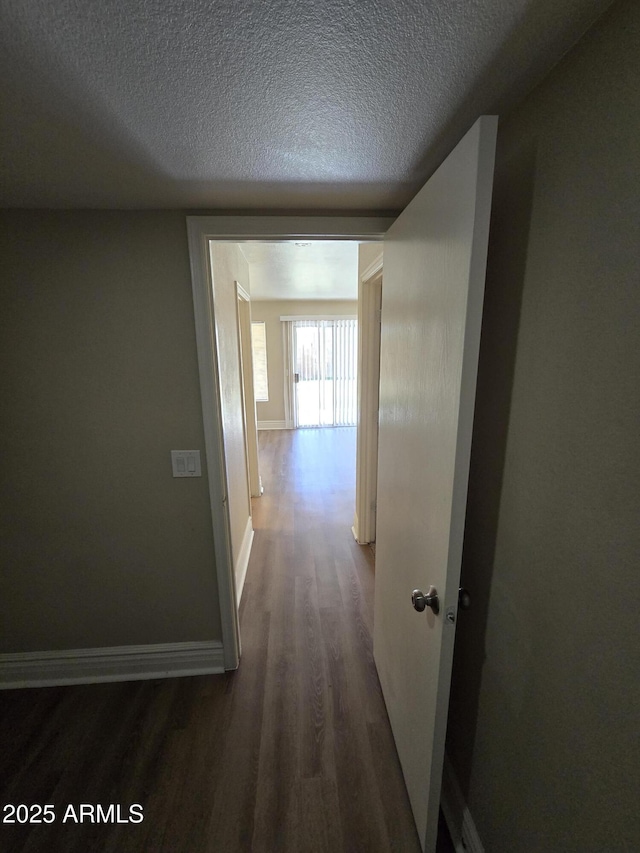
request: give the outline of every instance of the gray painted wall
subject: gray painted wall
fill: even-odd
[[[518,110],[503,121],[500,128],[462,579],[473,595],[473,609],[459,617],[447,747],[486,850],[530,853],[556,851],[623,851],[640,849],[638,710],[640,706],[639,576],[640,345],[640,4],[617,3]]]
[[[1,283],[0,288],[0,455],[3,460],[0,479],[0,599],[2,606],[0,652],[12,652],[219,639],[221,635],[207,479],[172,479],[169,450],[199,448],[204,449],[185,217],[181,212],[3,212],[0,216]]]

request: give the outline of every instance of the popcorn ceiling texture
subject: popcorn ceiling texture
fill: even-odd
[[[0,140],[4,156],[0,174],[0,205],[31,207],[152,207],[393,210],[403,207],[480,113],[501,111],[525,95],[609,4],[609,0],[452,0],[443,2],[368,0],[222,0],[55,0],[0,0],[1,47]]]

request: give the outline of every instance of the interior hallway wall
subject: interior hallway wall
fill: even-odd
[[[459,615],[447,747],[486,850],[530,853],[640,850],[639,643],[640,460],[640,108],[640,5],[632,1],[616,3],[522,106],[500,122],[462,581],[472,593],[472,609]]]
[[[220,639],[221,633],[207,479],[172,479],[170,449],[202,449],[203,475],[206,468],[185,218],[182,212],[83,211],[5,211],[0,214],[0,255],[3,264],[0,291],[0,396],[2,403],[0,446],[3,462],[0,480],[0,601],[0,652],[19,652]]]

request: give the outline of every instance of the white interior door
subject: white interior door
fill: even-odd
[[[462,549],[494,163],[497,117],[481,117],[391,227],[384,243],[384,280],[382,318],[378,494],[374,640],[375,659],[420,838],[425,851],[435,851]],[[418,613],[412,605],[412,590],[419,588],[426,594],[431,586],[436,587],[440,608],[436,615],[429,607]]]

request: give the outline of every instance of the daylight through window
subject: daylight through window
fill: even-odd
[[[253,370],[254,382],[254,393],[256,402],[265,402],[269,400],[268,387],[267,358],[266,341],[266,327],[264,322],[251,322],[252,331],[251,335],[252,339]]]

